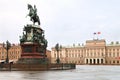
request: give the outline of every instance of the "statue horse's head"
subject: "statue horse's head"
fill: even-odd
[[[31,9],[32,7],[29,3],[28,5],[28,9]]]
[[[28,4],[29,16],[30,16],[34,15],[34,11],[32,5]]]

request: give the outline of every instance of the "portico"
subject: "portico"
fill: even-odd
[[[105,64],[105,59],[103,58],[85,58],[85,64]]]

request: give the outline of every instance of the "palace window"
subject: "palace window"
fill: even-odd
[[[119,56],[119,52],[117,52],[117,56]]]
[[[54,57],[56,57],[56,53],[55,52]]]
[[[74,54],[72,54],[72,57],[74,57]]]
[[[109,53],[109,57],[111,57],[111,53]]]
[[[112,62],[115,63],[115,61]]]
[[[78,54],[78,57],[80,57],[80,54]]]
[[[115,53],[113,51],[113,56],[111,57],[115,57]]]
[[[69,54],[69,57],[71,57],[71,54]]]
[[[116,62],[119,63],[119,61]]]
[[[96,56],[96,52],[95,51],[94,56]]]
[[[117,52],[119,52],[119,49],[117,49]]]
[[[66,57],[68,57],[68,54],[66,52]]]
[[[111,52],[111,49],[108,50]]]
[[[112,50],[115,51],[115,49]]]

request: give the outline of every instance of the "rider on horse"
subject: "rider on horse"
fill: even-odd
[[[34,6],[34,10],[33,8],[29,3],[28,5],[28,11],[30,8],[29,14],[26,16],[30,16],[30,20],[33,21],[34,25],[36,21],[37,23],[38,21],[39,26],[40,24],[39,16],[37,14],[37,9],[35,5]]]

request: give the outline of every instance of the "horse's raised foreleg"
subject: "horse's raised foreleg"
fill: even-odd
[[[38,23],[40,26],[40,21],[38,19]]]
[[[38,25],[40,25],[40,20],[38,16],[37,17],[38,21],[37,19],[38,22]]]

